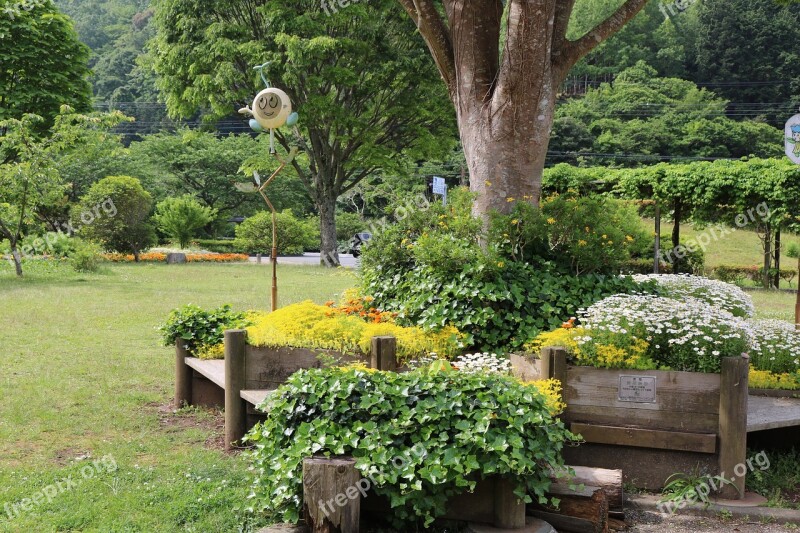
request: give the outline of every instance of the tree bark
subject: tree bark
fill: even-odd
[[[337,241],[335,212],[336,208],[336,199],[338,195],[329,194],[321,198],[317,203],[320,215],[321,246],[320,265],[327,267],[336,267],[340,266],[340,262],[338,254],[338,245]]]
[[[764,261],[762,281],[764,289],[770,289],[771,279],[770,274],[772,254],[772,225],[767,222],[765,231],[764,248]]]
[[[773,279],[774,287],[779,290],[780,284],[781,275],[780,271],[781,267],[781,229],[782,228],[778,227],[775,232],[774,247],[774,264],[775,274]]]
[[[12,243],[11,248],[12,256],[15,268],[16,274],[19,278],[23,276],[23,272],[21,262],[21,255],[17,247],[16,243]]]

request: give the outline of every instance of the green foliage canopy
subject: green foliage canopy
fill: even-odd
[[[20,118],[25,114],[36,114],[44,118],[37,126],[41,133],[51,126],[62,105],[68,105],[81,113],[91,110],[91,88],[87,79],[89,72],[88,65],[89,49],[79,41],[70,19],[58,11],[51,0],[23,3],[13,0],[3,0],[0,4],[0,47],[0,120]],[[0,127],[0,134],[6,131]]]

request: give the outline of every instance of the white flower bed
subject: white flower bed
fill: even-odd
[[[753,366],[757,369],[771,371],[777,373],[787,373],[800,372],[800,334],[795,329],[795,324],[779,320],[757,320],[750,323],[751,332],[753,341],[750,353]]]
[[[738,317],[752,317],[756,311],[751,297],[740,288],[732,284],[699,276],[685,275],[662,275],[650,274],[648,275],[633,275],[634,280],[640,283],[650,281],[656,282],[661,290],[661,295],[673,299],[684,301],[690,298],[701,300],[712,306],[718,307]]]
[[[468,354],[460,356],[453,361],[452,365],[460,371],[468,373],[491,373],[510,374],[512,367],[510,360],[499,356],[493,353],[476,353],[474,354]]]
[[[727,311],[716,308],[698,299],[686,297],[681,301],[665,297],[648,295],[616,295],[604,299],[580,312],[581,326],[588,330],[588,336],[594,330],[633,335],[650,343],[648,357],[660,365],[677,370],[708,372],[720,372],[721,358],[740,355],[748,350],[751,336],[746,322]],[[579,338],[577,342],[587,342],[587,338]]]

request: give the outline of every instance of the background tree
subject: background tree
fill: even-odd
[[[251,66],[272,60],[265,74],[275,85],[287,91],[301,115],[298,140],[291,140],[281,131],[277,139],[284,148],[297,141],[308,155],[307,161],[296,159],[293,165],[319,212],[323,263],[338,265],[335,216],[337,199],[368,176],[381,172],[403,172],[405,160],[430,157],[451,144],[451,120],[442,86],[420,40],[412,36],[413,28],[393,1],[381,0],[352,6],[327,15],[316,0],[229,0],[211,3],[180,1],[159,3],[156,12],[157,38],[152,47],[153,61],[171,114],[189,117],[199,109],[207,109],[209,118],[226,116],[242,105],[250,103],[260,84]]]
[[[626,0],[603,20],[576,39],[567,38],[575,0],[507,0],[398,0],[416,24],[427,44],[444,80],[456,111],[461,140],[470,172],[472,191],[478,194],[474,206],[474,213],[485,216],[494,210],[508,213],[516,201],[526,201],[537,204],[541,193],[541,181],[554,117],[557,93],[572,67],[583,57],[622,28],[645,6],[648,0]]]
[[[80,228],[79,233],[85,238],[103,243],[109,249],[124,253],[133,253],[135,261],[139,261],[140,253],[155,242],[155,232],[149,220],[153,204],[152,197],[142,186],[138,179],[128,176],[109,176],[94,184],[73,209],[73,225]],[[113,210],[99,211],[99,207],[113,205]],[[86,212],[94,216],[87,217]]]
[[[571,99],[557,108],[553,135],[550,146],[552,156],[555,160],[582,152],[610,155],[597,157],[595,163],[602,162],[628,166],[640,164],[644,161],[658,161],[661,156],[671,158],[675,157],[738,158],[754,155],[764,157],[780,156],[783,152],[783,131],[761,121],[747,120],[735,121],[725,116],[728,102],[708,90],[699,88],[692,82],[674,78],[659,78],[655,69],[640,61],[634,66],[619,73],[614,81],[589,90],[584,97]]]
[[[211,222],[217,214],[216,210],[204,206],[191,196],[188,195],[176,198],[167,198],[157,204],[154,219],[160,230],[178,242],[181,249],[186,249],[199,230]]]
[[[277,240],[278,255],[300,255],[319,238],[316,227],[312,227],[308,222],[295,217],[289,209],[276,214]],[[236,227],[235,247],[250,253],[270,254],[272,244],[272,216],[270,212],[263,211],[245,220],[245,221]]]
[[[68,105],[82,113],[91,109],[91,88],[87,80],[89,49],[79,41],[70,18],[59,12],[51,0],[26,4],[5,0],[2,5],[3,15],[0,19],[0,45],[3,51],[0,55],[0,119],[20,118],[27,113],[38,114],[45,119],[37,124],[41,132],[51,126],[62,105]],[[12,155],[6,151],[6,158]],[[0,136],[5,130],[0,128]]]
[[[59,115],[55,116],[53,126],[42,136],[42,124],[46,120],[37,115],[26,114],[20,119],[10,119],[0,122],[0,129],[6,132],[0,152],[0,161],[5,160],[0,166],[0,236],[9,240],[17,275],[22,276],[21,255],[18,248],[20,242],[28,230],[35,229],[42,225],[42,219],[35,215],[56,205],[62,205],[68,188],[59,172],[58,161],[64,154],[81,149],[86,138],[86,131],[107,130],[125,119],[121,114],[96,114],[88,115],[76,114],[68,106],[63,106]],[[51,230],[64,231],[60,224],[51,224]]]
[[[214,133],[181,129],[174,133],[164,133],[146,136],[143,141],[130,144],[131,160],[130,171],[140,177],[143,183],[158,199],[189,194],[206,206],[216,210],[221,221],[235,215],[248,216],[265,207],[259,195],[240,193],[232,184],[246,179],[240,169],[246,160],[257,155],[258,162],[252,165],[265,175],[277,166],[277,162],[268,155],[267,137],[255,139],[250,135],[215,135]],[[300,179],[287,171],[271,184],[268,192],[271,200],[278,210],[292,208],[300,214],[310,211],[313,206]]]
[[[800,89],[800,53],[794,44],[800,24],[800,5],[781,6],[773,0],[704,0],[698,3],[697,13],[699,25],[703,30],[697,34],[695,54],[691,54],[689,68],[692,79],[698,82],[717,84],[720,94],[736,102],[728,111],[733,115],[754,112],[764,114],[775,126],[782,126],[787,118],[796,112],[795,97]]]

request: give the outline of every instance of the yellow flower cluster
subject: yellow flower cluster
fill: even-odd
[[[200,359],[206,360],[215,359],[224,359],[224,344],[219,344],[215,345],[209,346],[204,346],[198,351],[197,356]]]
[[[524,345],[524,351],[531,353],[539,353],[542,348],[552,346],[561,346],[567,349],[570,353],[578,355],[579,347],[574,338],[581,336],[585,331],[581,328],[570,329],[562,327],[553,331],[542,333]]]
[[[426,331],[417,327],[403,327],[393,323],[368,321],[359,316],[332,312],[330,307],[315,304],[309,300],[282,308],[271,313],[260,313],[250,318],[254,324],[248,328],[248,343],[255,346],[290,346],[308,348],[331,349],[347,353],[368,353],[373,336],[394,336],[397,340],[398,359],[403,360],[435,352],[441,356],[452,357],[459,353],[463,335],[455,327],[447,326],[437,331]]]
[[[650,345],[644,340],[628,335],[607,333],[597,336],[592,331],[579,327],[573,327],[571,321],[561,328],[540,334],[524,346],[525,351],[532,353],[539,353],[542,348],[550,346],[562,346],[571,354],[577,365],[591,366],[599,368],[621,368],[644,369],[656,368],[654,364],[647,356]]]
[[[644,359],[649,346],[647,342],[640,339],[631,339],[631,343],[624,347],[620,347],[616,345],[599,343],[594,344],[591,351],[579,351],[575,354],[578,364],[583,364],[593,366],[600,368],[638,368]]]
[[[563,401],[561,392],[563,387],[558,379],[547,379],[528,382],[525,384],[536,388],[546,399],[546,406],[549,412],[554,416],[561,414],[567,406]]]
[[[749,387],[755,389],[772,389],[795,390],[800,390],[800,374],[790,374],[788,373],[778,374],[767,371],[757,370],[750,367],[749,374]]]

